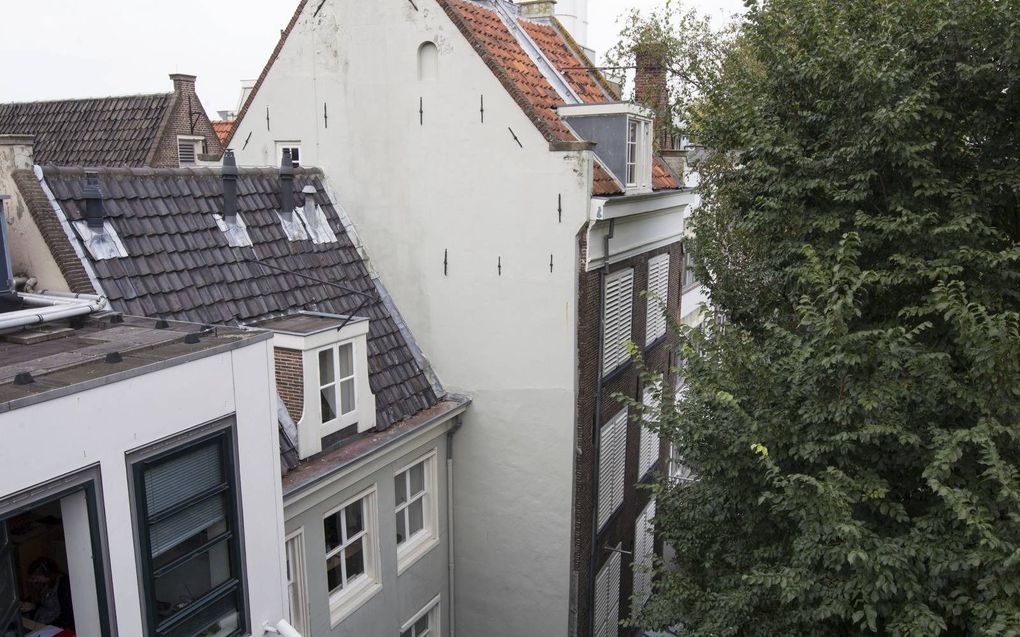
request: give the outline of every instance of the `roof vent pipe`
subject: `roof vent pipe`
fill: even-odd
[[[0,195],[0,297],[14,293],[15,288],[7,238],[7,223],[4,211],[4,203],[9,197],[6,195]]]
[[[293,191],[294,173],[294,168],[291,154],[291,150],[288,148],[283,150],[280,171],[280,206],[281,214],[289,221],[293,219],[294,201]]]
[[[224,154],[222,171],[221,176],[223,184],[223,219],[229,225],[236,223],[238,207],[237,202],[237,184],[239,172],[238,171],[235,158],[232,150],[226,150]]]
[[[316,188],[310,184],[301,189],[304,201],[304,209],[306,217],[314,210],[316,205],[314,199],[317,192]]]
[[[102,192],[99,185],[98,175],[94,172],[85,172],[86,184],[84,195],[86,205],[85,216],[88,228],[94,233],[98,234],[103,232],[105,216],[105,209]]]

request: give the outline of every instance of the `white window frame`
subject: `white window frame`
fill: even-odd
[[[651,596],[653,582],[651,568],[654,563],[654,521],[656,506],[654,497],[641,513],[635,524],[635,535],[632,567],[633,581],[633,591],[635,611],[640,610]]]
[[[394,492],[394,515],[405,515],[405,530],[409,519],[407,514],[408,508],[413,501],[420,498],[423,502],[423,528],[397,544],[397,555],[398,575],[401,574],[439,544],[438,521],[438,450],[434,448],[394,473],[394,480],[406,473],[405,486],[410,492],[410,483],[409,470],[419,464],[424,464],[424,490],[420,496],[400,504],[396,504],[396,492]]]
[[[202,144],[206,142],[206,138],[202,136],[186,135],[177,135],[177,145],[178,163],[179,167],[189,167],[199,165],[199,157],[202,153]],[[180,150],[182,143],[190,143],[194,149],[195,162],[191,163],[184,163],[182,160]]]
[[[285,552],[287,571],[287,584],[289,619],[291,625],[302,635],[310,635],[309,620],[309,610],[307,588],[307,572],[305,558],[304,528],[302,527],[285,538]]]
[[[303,151],[301,141],[275,141],[276,151],[276,165],[280,164],[282,161],[282,156],[285,149],[298,150],[298,159],[294,160],[292,155],[293,166],[297,168],[301,166]]]
[[[666,335],[667,325],[666,308],[668,308],[669,279],[670,269],[670,256],[668,252],[652,258],[648,263],[648,269],[646,327],[646,346],[650,345]]]
[[[429,616],[429,627],[427,632],[419,634],[412,631],[412,637],[440,637],[442,633],[441,620],[441,595],[436,595],[430,602],[402,625],[399,632],[401,636],[407,631],[412,629],[415,623],[423,617]]]
[[[612,273],[606,278],[605,295],[603,302],[603,355],[602,366],[604,375],[608,374],[631,360],[626,344],[632,337],[634,273],[634,268],[625,268]]]
[[[619,607],[621,572],[621,556],[622,544],[618,544],[597,574],[593,594],[594,611],[593,616],[594,624],[592,634],[596,637],[619,637]]]
[[[694,267],[694,255],[690,248],[685,245],[684,257],[683,278],[682,291],[687,292],[701,285],[700,281],[697,279]]]
[[[353,340],[346,340],[317,349],[314,354],[314,359],[316,363],[316,373],[315,377],[318,390],[316,394],[318,396],[317,407],[320,422],[323,429],[332,433],[352,425],[358,422],[359,407],[358,402],[358,350]],[[321,393],[332,386],[336,407],[335,417],[325,421],[322,406]],[[332,351],[333,373],[333,381],[322,385],[321,366],[321,354],[327,351]],[[341,385],[346,381],[351,381],[354,404],[351,410],[347,412],[343,412]],[[351,374],[347,376],[340,376],[340,350],[345,347],[350,347],[351,353]]]
[[[628,417],[628,409],[624,408],[605,425],[600,431],[599,467],[597,501],[597,525],[600,531],[623,503],[626,463],[626,444]]]
[[[626,122],[625,173],[624,178],[626,189],[630,191],[649,190],[651,186],[652,169],[651,121],[645,118],[633,116],[628,116]],[[633,149],[633,162],[631,152]]]
[[[344,620],[382,589],[380,573],[380,551],[376,485],[371,487],[346,501],[323,516],[323,521],[339,513],[352,504],[364,499],[363,519],[365,530],[355,538],[347,538],[347,542],[343,541],[343,528],[347,522],[341,515],[341,545],[329,551],[324,551],[323,566],[326,567],[329,559],[339,554],[356,539],[361,538],[364,554],[365,572],[344,585],[338,592],[328,591],[328,578],[326,584],[329,600],[331,628],[335,628]],[[325,567],[322,575],[327,578]]]
[[[660,437],[658,433],[648,428],[647,424],[650,420],[649,414],[658,414],[661,408],[661,403],[656,405],[655,394],[655,386],[651,383],[647,383],[643,392],[643,405],[640,440],[639,457],[639,480],[644,478],[655,465],[659,459],[660,451]],[[661,387],[663,378],[661,374],[658,381]]]

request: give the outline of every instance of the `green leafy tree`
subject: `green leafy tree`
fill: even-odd
[[[655,426],[676,444],[699,479],[688,485],[658,485],[657,532],[677,553],[674,563],[659,566],[656,592],[635,623],[702,636],[870,635],[1020,635],[1020,0],[773,0],[752,4],[715,77],[701,86],[689,120],[702,141],[717,152],[702,166],[704,205],[694,216],[699,275],[710,291],[715,316],[701,329],[681,328],[686,384],[677,403],[667,398]]]

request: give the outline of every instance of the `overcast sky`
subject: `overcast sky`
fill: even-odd
[[[297,0],[47,0],[21,2],[2,0],[3,29],[0,45],[0,102],[22,101],[144,93],[169,92],[171,85],[167,74],[178,72],[198,75],[198,92],[209,112],[235,109],[242,79],[255,79],[261,70],[297,4]],[[589,46],[602,53],[613,44],[618,31],[617,18],[631,7],[648,8],[661,5],[664,0],[589,0],[590,16]],[[741,10],[741,0],[687,0],[709,15],[725,16]]]

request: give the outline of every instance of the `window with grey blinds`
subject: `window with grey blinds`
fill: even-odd
[[[647,345],[666,335],[667,321],[665,310],[668,298],[670,255],[666,253],[653,258],[649,261],[648,269],[646,340]]]
[[[626,269],[611,274],[607,277],[604,307],[603,365],[603,374],[609,373],[630,359],[626,344],[631,338],[633,281],[633,269]]]
[[[620,586],[621,560],[620,551],[622,546],[618,545],[596,576],[594,595],[594,628],[593,633],[595,637],[618,637],[619,631],[619,608]]]
[[[623,501],[623,496],[625,479],[626,439],[628,412],[626,408],[603,427],[600,433],[599,465],[597,511],[597,525],[600,530]]]
[[[147,636],[152,637],[170,637],[202,635],[215,628],[217,637],[227,637],[243,634],[246,628],[240,560],[236,478],[233,466],[233,436],[229,429],[202,440],[134,464],[135,485],[140,521],[139,536],[144,556],[142,566],[146,602]]]

